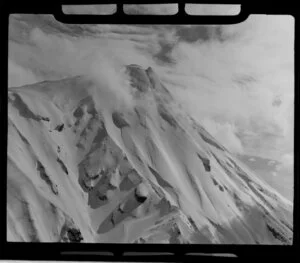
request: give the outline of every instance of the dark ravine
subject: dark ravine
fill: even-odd
[[[42,120],[42,121],[46,121],[48,122],[50,121],[49,117],[44,117],[37,114],[34,114],[22,99],[20,95],[16,93],[13,93],[14,99],[8,98],[9,102],[12,102],[12,104],[18,111],[21,117],[22,116],[24,118],[28,118],[34,120],[38,122]]]
[[[201,155],[197,153],[198,158],[201,160],[205,169],[205,171],[210,172],[211,168],[210,166],[210,162],[209,159],[202,157],[201,156]]]
[[[159,104],[158,109],[158,111],[161,117],[171,126],[176,129],[178,126],[178,124],[176,120],[167,110],[163,105]]]
[[[61,132],[64,128],[64,123],[61,124],[56,126],[54,130],[59,131],[57,132]]]
[[[63,171],[68,175],[69,174],[68,171],[67,167],[65,165],[62,160],[58,157],[57,157],[56,161],[59,163]]]
[[[37,161],[37,169],[39,173],[42,180],[48,185],[51,190],[53,194],[58,195],[58,192],[57,185],[53,183],[49,176],[48,175],[45,170],[45,168],[40,161]]]
[[[116,112],[116,111],[112,113],[112,118],[113,122],[117,128],[121,129],[128,126],[128,127],[130,126],[128,122],[126,120],[123,113],[120,112]]]

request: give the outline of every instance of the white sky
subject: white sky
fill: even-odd
[[[9,86],[19,86],[49,79],[54,79],[83,74],[94,74],[101,71],[112,72],[127,64],[138,64],[146,68],[150,66],[159,74],[166,85],[191,115],[197,119],[221,142],[234,153],[265,158],[278,161],[277,169],[291,169],[293,162],[294,126],[293,121],[294,97],[294,19],[290,16],[273,16],[261,15],[251,16],[244,22],[236,25],[214,26],[182,26],[88,25],[63,25],[50,16],[26,15],[15,15],[10,17],[9,54]]]

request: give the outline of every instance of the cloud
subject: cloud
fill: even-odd
[[[293,173],[294,169],[294,157],[293,153],[286,153],[282,155],[280,160],[279,161],[275,166],[275,171],[288,174]]]
[[[268,163],[269,166],[273,166],[276,162],[277,161],[272,160],[271,159]]]
[[[290,170],[293,170],[294,160],[294,155],[292,153],[288,153],[281,156],[283,157],[281,159],[282,167],[283,168]]]
[[[150,66],[158,68],[157,62],[160,58],[161,46],[176,40],[175,32],[174,28],[163,28],[148,26],[116,25],[81,25],[79,29],[76,25],[70,25],[57,22],[52,16],[23,15],[25,16],[10,16],[10,24],[12,28],[11,32],[15,32],[18,27],[25,29],[23,31],[18,29],[18,35],[14,34],[14,38],[10,38],[9,48],[9,57],[29,70],[33,71],[43,79],[56,79],[85,73],[87,67],[90,59],[93,59],[95,53],[111,58],[113,60],[118,60],[121,65],[138,64],[146,68]]]
[[[214,121],[210,119],[204,119],[202,122],[203,125],[207,130],[210,133],[220,142],[229,150],[234,153],[242,154],[244,152],[242,144],[238,137],[236,135],[236,130],[235,126],[229,123],[225,123],[221,124]]]
[[[118,64],[114,64],[111,60],[102,57],[98,57],[90,64],[87,76],[94,81],[95,84],[90,92],[95,102],[96,108],[107,111],[119,110],[131,108],[134,106],[133,90],[130,86],[129,76],[125,73],[125,69],[121,70]]]
[[[167,77],[170,86],[172,82],[177,84],[170,87],[176,96],[193,116],[199,120],[206,118],[212,118],[217,121],[235,123],[238,137],[242,140],[245,152],[249,155],[253,155],[280,160],[282,153],[291,151],[293,147],[293,132],[294,84],[293,43],[294,21],[291,16],[256,16],[252,15],[244,22],[239,24],[222,26],[219,29],[219,37],[200,38],[191,40],[185,38],[183,42],[179,40],[172,51],[170,57],[175,62],[172,70]],[[280,98],[280,104],[273,103]]]
[[[91,69],[90,65],[97,65],[96,60],[101,59],[111,60],[113,64],[118,64],[120,69],[123,65],[132,64],[138,64],[143,67],[154,66],[154,61],[149,54],[149,52],[155,52],[155,46],[149,50],[149,43],[156,41],[148,38],[140,39],[140,41],[130,39],[131,35],[123,36],[120,34],[115,34],[120,38],[116,38],[106,35],[99,37],[75,37],[67,35],[51,34],[47,33],[39,28],[33,28],[30,32],[28,40],[30,44],[22,44],[10,42],[10,57],[20,62],[27,68],[40,74],[41,78],[48,79],[48,74],[57,79],[77,75],[88,74]],[[98,67],[100,72],[101,67]],[[145,51],[147,47],[148,52]]]

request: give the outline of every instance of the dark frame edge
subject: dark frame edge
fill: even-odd
[[[6,241],[6,217],[0,217],[1,226],[0,231],[1,234],[0,239],[0,259],[11,260],[39,260],[88,261],[97,261],[101,260],[114,261],[119,261],[123,260],[134,261],[149,260],[149,256],[141,257],[123,257],[124,251],[133,251],[135,250],[147,252],[154,251],[162,252],[169,251],[175,255],[171,256],[163,256],[151,257],[151,261],[181,262],[185,260],[185,253],[200,251],[203,253],[230,253],[235,254],[241,258],[260,256],[275,257],[285,255],[295,256],[298,252],[299,240],[299,178],[294,175],[294,231],[293,246],[278,246],[264,245],[260,246],[246,245],[174,245],[124,244],[114,244],[114,256],[96,255],[87,256],[71,255],[62,255],[61,251],[99,251],[99,244],[64,244],[62,249],[61,244],[57,244],[45,243],[41,244],[35,243],[14,243]],[[299,128],[296,118],[300,103],[299,94],[299,86],[300,82],[299,75],[299,52],[295,49],[295,120],[295,134],[298,134]],[[1,17],[2,34],[8,38],[9,13],[23,13],[21,12],[11,12],[14,10],[21,11],[20,7],[9,6]],[[26,12],[39,14],[40,13],[54,13],[58,12],[57,6],[55,6],[47,4],[33,8],[34,12],[30,12],[30,6],[27,2]],[[289,14],[285,8],[270,13],[273,14],[279,14],[286,13],[293,16],[295,20],[295,47],[299,44],[299,22],[296,17],[296,6]],[[2,88],[0,99],[0,112],[2,116],[2,120],[8,121],[7,110],[7,88]],[[299,155],[299,139],[295,135],[295,147],[294,152],[295,156],[294,167],[294,174],[297,175],[299,171],[300,160]],[[7,125],[1,137],[1,147],[7,154]],[[101,251],[112,251],[111,244],[101,244]],[[2,51],[8,55],[8,41],[2,41]],[[0,202],[6,205],[6,191],[1,191],[2,196]],[[7,57],[3,57],[5,74],[8,72]],[[1,176],[1,185],[6,186],[7,181],[5,176]],[[187,262],[199,260],[199,257],[190,257]],[[256,13],[253,7],[247,6],[250,13]],[[44,252],[51,251],[51,254],[33,253],[36,251]],[[199,20],[195,20],[195,24],[200,24],[206,22]],[[266,9],[259,8],[258,13],[264,13]],[[8,81],[6,78],[3,83],[8,87]],[[6,162],[1,164],[5,169],[6,175]],[[136,15],[134,19],[140,19]],[[127,24],[126,20],[121,23]],[[181,21],[176,24],[183,24]],[[180,16],[179,19],[185,19]],[[2,160],[5,160],[3,155]]]

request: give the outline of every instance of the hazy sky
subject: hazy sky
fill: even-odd
[[[268,172],[274,176],[292,176],[294,133],[294,20],[292,16],[283,16],[252,15],[245,22],[234,25],[215,26],[131,25],[65,25],[58,22],[51,15],[12,15],[10,19],[9,50],[9,86],[18,86],[48,79],[55,79],[105,70],[118,69],[127,64],[138,64],[146,68],[150,66],[160,75],[162,80],[188,111],[206,127],[215,137],[232,151],[244,157],[254,158],[249,163],[255,164],[255,157],[265,160],[265,165],[274,160]],[[205,9],[198,9],[203,13]]]

